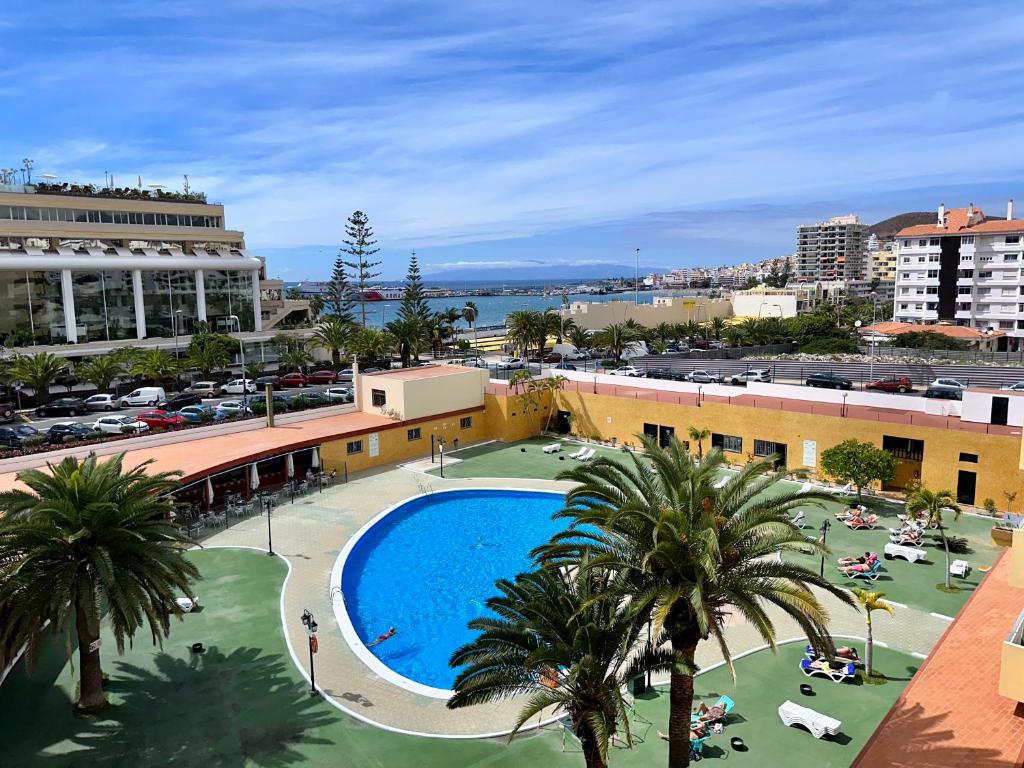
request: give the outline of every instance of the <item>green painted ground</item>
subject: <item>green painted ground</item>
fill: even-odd
[[[912,564],[901,559],[884,561],[883,571],[877,582],[868,582],[869,586],[882,591],[892,600],[928,611],[953,616],[958,612],[985,574],[977,568],[992,565],[1001,550],[992,544],[990,536],[991,520],[965,515],[958,520],[947,520],[950,534],[968,538],[971,553],[955,556],[969,561],[974,567],[967,579],[952,579],[961,591],[949,594],[936,589],[935,585],[942,583],[945,561],[941,545],[932,542],[932,532],[926,534],[924,547],[929,553],[927,560]],[[576,463],[567,456],[576,449],[571,447],[558,454],[544,454],[540,448],[555,441],[546,438],[528,440],[512,444],[496,443],[464,450],[457,454],[463,461],[445,469],[446,476],[463,478],[484,477],[505,477],[551,479],[561,470]],[[847,579],[836,571],[835,562],[839,557],[873,551],[881,555],[888,538],[888,527],[899,527],[898,513],[903,511],[901,506],[877,502],[873,511],[881,517],[882,527],[873,531],[850,530],[832,516],[846,505],[839,501],[826,504],[826,508],[805,507],[808,537],[818,538],[822,521],[827,517],[833,523],[826,541],[834,556],[826,560],[826,573],[833,582],[848,587],[863,585],[864,581]],[[820,568],[820,559],[795,553],[786,556],[816,569]],[[622,450],[598,449],[601,454],[614,459],[624,457]]]
[[[211,550],[192,554],[205,577],[197,589],[204,607],[175,625],[162,653],[142,637],[119,658],[108,636],[103,650],[112,705],[101,721],[71,715],[72,673],[54,644],[28,678],[20,668],[0,689],[0,718],[4,735],[2,764],[7,768],[26,766],[217,766],[341,766],[357,768],[429,768],[433,766],[575,766],[584,764],[570,737],[563,753],[561,733],[555,729],[514,741],[448,741],[401,736],[358,723],[323,701],[308,697],[308,688],[288,656],[278,613],[278,594],[286,569],[281,561],[250,550]],[[776,657],[764,651],[737,662],[738,686],[734,687],[724,667],[698,677],[696,689],[706,699],[725,691],[738,705],[725,734],[709,742],[706,755],[753,765],[847,766],[904,686],[915,667],[913,658],[878,648],[878,667],[896,680],[883,686],[840,685],[823,680],[812,683],[818,695],[801,701],[845,722],[840,739],[820,742],[801,730],[782,727],[775,709],[786,698],[799,699],[798,686],[804,679],[797,669],[801,645],[786,645]],[[660,694],[638,702],[638,714],[652,724],[635,721],[635,732],[646,740],[631,750],[614,749],[610,764],[627,768],[664,765],[668,747],[655,733],[667,727],[667,696]],[[743,754],[729,750],[729,736],[741,736],[751,748]],[[190,655],[188,645],[202,640],[209,650],[202,658]]]

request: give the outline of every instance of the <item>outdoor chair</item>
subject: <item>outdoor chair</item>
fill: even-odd
[[[835,682],[841,682],[854,678],[856,673],[856,666],[854,662],[849,662],[839,666],[834,666],[825,661],[814,661],[806,658],[800,660],[800,668],[807,677],[820,676],[825,677]]]
[[[878,516],[873,514],[866,517],[853,517],[843,520],[844,524],[849,528],[853,530],[864,529],[873,529],[877,526]]]
[[[813,488],[813,484],[809,482],[805,482],[796,492],[797,495],[801,495],[810,492]]]
[[[796,527],[802,529],[805,527],[807,527],[805,521],[805,514],[803,510],[798,510],[795,516],[789,521]]]
[[[846,485],[835,489],[831,489],[830,493],[834,495],[846,495],[851,491],[852,487],[852,483],[847,483]]]
[[[875,581],[877,580],[881,571],[882,565],[880,560],[875,560],[867,571],[843,571],[844,574],[851,578],[860,578]]]

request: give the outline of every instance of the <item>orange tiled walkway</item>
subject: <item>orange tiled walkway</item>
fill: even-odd
[[[854,762],[852,768],[882,768],[889,766],[924,768],[1009,768],[1021,765],[1024,742],[1024,717],[1015,715],[1016,703],[997,694],[1001,647],[1024,603],[1024,591],[1008,585],[1009,551],[1002,556],[942,638]]]

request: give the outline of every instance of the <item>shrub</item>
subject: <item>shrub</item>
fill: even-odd
[[[267,409],[265,401],[259,400],[251,403],[250,407],[254,415],[266,415]],[[278,409],[275,403],[275,411],[279,410]]]
[[[314,404],[312,400],[304,395],[298,395],[291,400],[290,406],[290,410],[298,411],[307,409],[313,406]]]
[[[803,353],[818,354],[843,353],[856,353],[860,351],[856,341],[849,337],[843,337],[830,337],[815,339],[801,346],[798,351]]]
[[[972,550],[966,537],[956,536],[947,536],[946,540],[949,552],[955,554],[970,554]],[[935,536],[936,541],[941,547],[941,542],[938,536]]]
[[[995,502],[992,498],[986,498],[983,502],[983,506],[987,513],[994,515],[998,512]]]
[[[107,436],[105,432],[98,430],[92,430],[86,437],[86,439],[94,440],[95,439],[101,439]]]
[[[23,447],[29,448],[36,447],[43,445],[47,442],[46,438],[42,436],[34,436],[26,439],[23,443]]]

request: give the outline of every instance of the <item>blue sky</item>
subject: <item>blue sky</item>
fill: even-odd
[[[5,108],[0,166],[15,166],[28,155],[39,173],[102,183],[105,170],[121,185],[137,179],[177,187],[186,172],[194,188],[227,205],[228,226],[245,230],[250,249],[269,256],[270,272],[290,280],[326,276],[348,214],[357,207],[369,213],[383,248],[385,277],[399,277],[413,248],[433,276],[474,268],[499,277],[503,269],[581,264],[630,264],[638,246],[645,267],[696,266],[770,257],[792,251],[796,224],[851,211],[872,222],[894,213],[974,202],[997,214],[1011,195],[1024,199],[1021,175],[1024,3],[830,2],[770,0],[514,3],[474,2],[195,0],[160,2],[101,2],[6,3],[0,9],[0,101]]]

